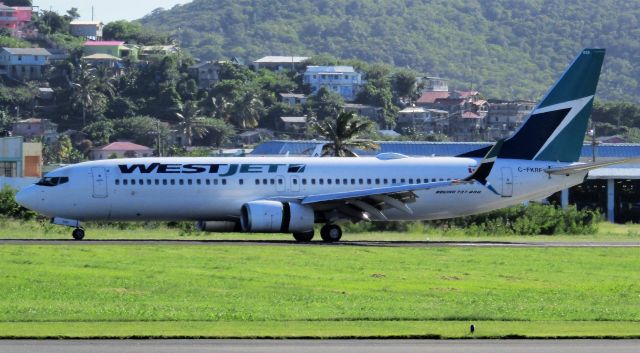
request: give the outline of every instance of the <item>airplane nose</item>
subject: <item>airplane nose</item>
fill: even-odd
[[[35,196],[33,188],[31,186],[27,186],[29,187],[24,188],[17,192],[16,196],[15,194],[15,199],[18,204],[26,208],[32,209],[32,207],[34,204],[34,198]]]

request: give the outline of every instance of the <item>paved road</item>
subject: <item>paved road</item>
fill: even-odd
[[[44,239],[0,239],[0,244],[45,245],[174,245],[178,244],[187,245],[212,246],[229,245],[256,246],[348,246],[359,247],[363,246],[378,247],[640,247],[640,242],[536,242],[508,242],[486,241],[342,241],[330,244],[319,241],[301,244],[294,241],[282,240],[168,240],[86,240],[78,241],[71,239],[56,240]]]
[[[0,340],[0,352],[23,353],[43,352],[54,353],[120,353],[124,352],[131,353],[216,353],[220,352],[231,353],[323,353],[327,352],[338,353],[386,353],[390,352],[407,353],[421,352],[440,353],[550,353],[637,353],[640,348],[640,340],[53,340]]]

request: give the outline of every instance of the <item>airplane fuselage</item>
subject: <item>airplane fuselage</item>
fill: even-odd
[[[65,177],[69,180],[54,186],[33,185],[21,191],[22,199],[28,200],[28,207],[45,215],[84,221],[94,220],[119,221],[180,220],[239,220],[242,204],[257,200],[295,201],[305,196],[409,184],[415,184],[462,179],[469,175],[479,162],[472,158],[444,157],[428,157],[381,159],[372,157],[354,158],[266,157],[219,158],[203,157],[199,158],[146,158],[106,160],[87,162],[61,168],[48,174],[50,178]],[[487,179],[500,195],[495,194],[478,182],[447,187],[414,191],[415,199],[407,203],[413,214],[390,208],[384,212],[388,220],[427,220],[451,218],[484,212],[545,197],[555,192],[582,182],[587,173],[557,176],[546,174],[545,169],[570,164],[526,160],[498,159]]]

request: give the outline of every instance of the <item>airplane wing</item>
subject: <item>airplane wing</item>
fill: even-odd
[[[489,151],[476,170],[466,178],[453,180],[415,184],[396,185],[384,187],[332,193],[305,196],[299,201],[304,205],[309,205],[316,208],[336,209],[341,213],[351,217],[367,220],[372,216],[380,221],[388,219],[383,212],[387,208],[394,208],[408,214],[414,213],[407,204],[416,200],[415,191],[447,187],[472,183],[476,181],[487,187],[493,192],[499,195],[488,182],[487,178],[499,153],[503,140],[496,143]]]
[[[619,159],[617,160],[598,162],[577,164],[563,167],[551,168],[545,170],[545,172],[551,175],[568,175],[580,173],[587,172],[591,170],[608,166],[613,165],[635,163],[640,163],[640,158],[636,157],[636,158]]]

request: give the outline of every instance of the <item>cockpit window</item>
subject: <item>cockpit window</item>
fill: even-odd
[[[37,185],[44,186],[48,186],[50,187],[60,185],[68,182],[70,178],[66,177],[43,177],[43,178],[39,180],[36,184]]]

